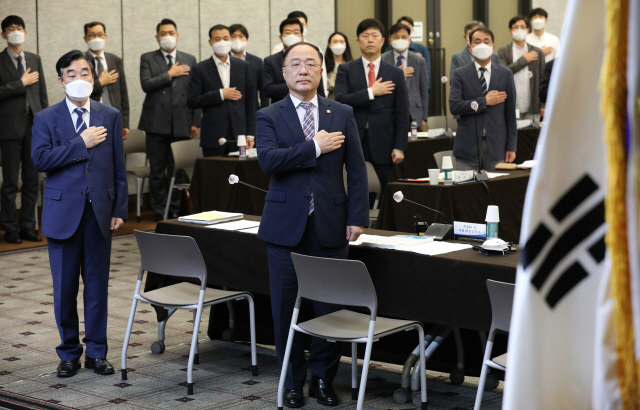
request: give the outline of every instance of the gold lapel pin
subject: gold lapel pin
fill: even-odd
[[[329,110],[326,111],[328,115],[329,114],[332,112]]]

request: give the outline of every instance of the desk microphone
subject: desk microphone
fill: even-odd
[[[453,132],[448,126],[447,104],[446,91],[446,83],[448,82],[448,78],[444,75],[441,79],[442,86],[443,104],[444,109],[445,125],[445,131],[444,136],[446,137],[453,138]]]
[[[481,156],[480,148],[480,144],[478,141],[477,128],[477,111],[479,106],[477,101],[471,102],[471,107],[476,113],[474,116],[475,130],[474,135],[475,133],[475,137],[477,148],[478,159],[479,165],[479,170],[474,172],[474,176],[477,181],[485,181],[489,179],[487,173],[483,169],[484,156]]]
[[[405,201],[410,203],[424,208],[437,213],[443,217],[444,224],[433,223],[429,226],[424,234],[425,237],[430,237],[436,240],[440,241],[446,239],[454,239],[453,229],[452,225],[446,223],[446,217],[442,212],[410,200],[406,199],[403,195],[401,191],[397,191],[397,192],[393,194],[393,199],[399,203]]]
[[[238,176],[234,174],[231,174],[229,177],[228,182],[231,184],[235,184],[239,183],[257,190],[267,193],[267,191],[263,189],[257,187],[246,183],[242,181],[240,181]]]

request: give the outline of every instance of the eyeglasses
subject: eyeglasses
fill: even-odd
[[[309,61],[309,62],[302,63],[302,62],[297,61],[283,66],[286,67],[290,67],[292,70],[297,71],[304,65],[307,69],[308,70],[313,70],[319,67],[320,65],[314,62]]]

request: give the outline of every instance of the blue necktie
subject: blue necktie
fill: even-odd
[[[403,65],[402,58],[404,57],[401,55],[400,54],[397,58],[397,64],[396,62],[397,67],[399,67]]]
[[[20,55],[16,57],[17,63],[17,71],[19,78],[20,76],[21,78],[25,71],[24,66],[22,62],[22,55],[21,57]]]
[[[306,110],[303,120],[303,131],[305,136],[305,140],[307,141],[313,138],[315,134],[315,124],[313,115],[312,110],[312,104],[308,102],[302,102],[298,105]],[[311,215],[314,211],[314,201],[313,192],[311,192],[311,198],[309,206],[309,210],[308,214]]]
[[[480,81],[482,90],[484,95],[486,95],[488,91],[488,89],[486,79],[484,73],[488,70],[484,67],[480,67],[479,70],[481,74],[480,77]]]
[[[84,121],[83,119],[83,115],[86,110],[85,108],[77,108],[73,110],[77,115],[77,121],[76,119],[75,129],[77,134],[81,134],[83,131],[87,129],[87,125]]]

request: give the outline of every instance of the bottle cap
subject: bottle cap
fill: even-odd
[[[451,169],[453,168],[451,156],[444,156],[442,159],[442,168],[445,169]]]
[[[491,223],[495,223],[500,222],[499,215],[499,210],[498,206],[493,205],[489,205],[487,208],[486,219],[485,221]]]

